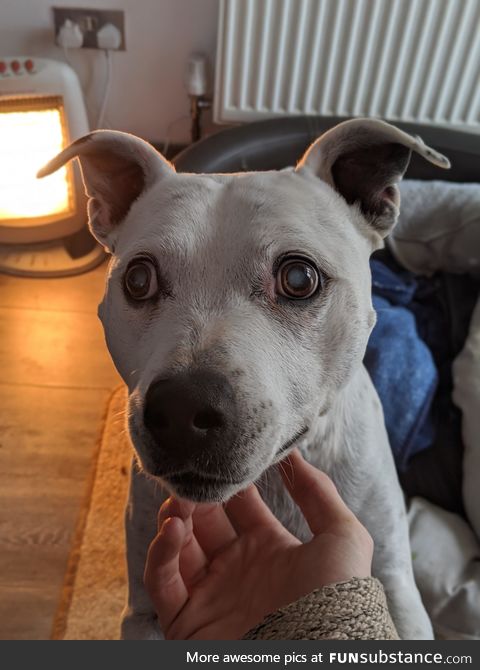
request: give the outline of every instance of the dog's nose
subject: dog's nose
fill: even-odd
[[[236,420],[236,410],[233,390],[226,377],[208,370],[198,370],[193,372],[177,374],[173,377],[154,381],[148,389],[145,400],[144,411],[144,424],[155,438],[160,447],[173,453],[179,457],[190,456],[201,450],[213,449],[224,444],[229,434],[233,433]]]

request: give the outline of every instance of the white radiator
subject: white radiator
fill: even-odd
[[[480,0],[220,0],[214,105],[214,119],[220,123],[247,121],[280,115],[312,114],[342,116],[370,116],[396,120],[464,126],[480,131]]]

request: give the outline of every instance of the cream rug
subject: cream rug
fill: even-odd
[[[124,510],[127,493],[132,450],[125,429],[124,413],[127,393],[123,387],[115,390],[109,401],[104,428],[93,469],[87,498],[79,519],[73,543],[61,598],[53,626],[52,638],[70,640],[105,640],[118,639],[120,615],[125,602],[126,591],[124,526]]]

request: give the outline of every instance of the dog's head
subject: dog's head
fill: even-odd
[[[412,149],[439,166],[448,167],[448,161],[415,138],[377,120],[354,120],[340,124],[317,140],[294,168],[279,171],[225,175],[176,174],[171,165],[148,144],[131,135],[110,131],[97,131],[73,143],[42,170],[41,175],[49,174],[73,157],[79,157],[89,202],[89,219],[93,234],[112,254],[105,296],[99,310],[111,356],[129,389],[129,430],[142,467],[181,496],[201,501],[225,499],[259,477],[261,473],[303,438],[361,363],[375,316],[371,302],[369,256],[396,222],[399,200],[397,185],[407,167]]]

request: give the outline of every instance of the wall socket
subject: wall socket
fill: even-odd
[[[122,37],[121,43],[118,50],[126,50],[125,31],[125,18],[123,10],[105,10],[82,8],[71,8],[53,7],[55,34],[56,39],[60,29],[67,19],[78,24],[84,36],[83,48],[98,49],[97,38],[97,32],[105,25],[109,23],[114,25],[120,32]]]

